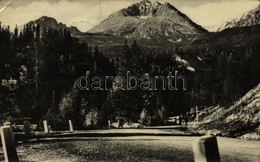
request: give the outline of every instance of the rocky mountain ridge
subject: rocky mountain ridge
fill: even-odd
[[[152,39],[163,40],[167,40],[170,42],[179,42],[188,39],[192,36],[202,33],[207,32],[205,29],[195,23],[187,16],[179,11],[175,7],[168,3],[162,4],[158,2],[152,3],[147,0],[143,0],[124,9],[118,11],[112,14],[105,20],[87,32],[92,33],[96,33],[109,34],[113,35],[127,38],[142,39],[146,39],[150,40]]]
[[[61,22],[59,22],[54,18],[46,16],[43,16],[38,19],[33,21],[28,22],[27,24],[31,24],[34,25],[39,24],[41,28],[45,28],[49,29],[48,28],[60,30],[61,28],[61,30],[65,30],[66,29],[70,31],[72,35],[79,35],[83,33],[77,28],[78,27],[72,26],[69,27]],[[24,27],[20,27],[20,31],[21,29],[22,28]]]
[[[218,31],[229,28],[241,27],[245,27],[249,26],[258,25],[260,24],[260,4],[258,7],[252,10],[247,13],[243,14],[244,15],[240,18],[231,20],[232,21],[229,21],[222,26],[218,28]]]

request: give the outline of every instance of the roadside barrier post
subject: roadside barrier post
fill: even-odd
[[[45,120],[43,121],[44,129],[44,133],[49,133],[50,130],[49,129],[47,120]]]
[[[1,136],[2,145],[5,159],[6,162],[14,162],[19,161],[15,145],[15,142],[13,136],[13,132],[10,126],[4,126],[0,128]]]
[[[25,135],[30,135],[31,131],[30,127],[30,123],[28,121],[24,121],[24,129]]]
[[[193,146],[194,162],[220,162],[220,158],[218,146],[216,137],[207,135],[208,136],[203,136],[199,138],[194,140],[193,142]]]
[[[69,120],[69,127],[70,131],[74,131],[73,124],[71,120]]]

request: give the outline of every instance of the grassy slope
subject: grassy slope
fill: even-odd
[[[227,109],[220,107],[221,108],[218,107],[207,113],[205,117],[203,119],[204,124],[202,124],[199,128],[200,131],[204,131],[209,130],[213,131],[214,129],[214,133],[230,137],[239,137],[249,133],[251,133],[255,134],[256,138],[259,139],[260,131],[259,127],[260,121],[260,83],[258,86],[250,91],[238,101],[236,102],[231,106]]]

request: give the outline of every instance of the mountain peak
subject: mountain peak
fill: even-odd
[[[172,5],[170,3],[166,2],[163,4],[163,5],[171,7]]]
[[[148,0],[143,0],[139,3],[152,3]]]
[[[177,10],[174,6],[167,2],[166,2],[162,5],[169,8],[170,9]]]
[[[170,3],[166,2],[162,4],[161,3],[157,1],[153,3],[148,0],[144,0],[142,1],[134,4],[130,6],[115,13],[115,15],[112,14],[112,16],[118,15],[131,16],[141,16],[141,17],[145,16],[152,17],[156,16],[157,12],[158,12],[161,10],[167,11],[167,10],[176,12],[180,12],[179,10],[172,5]]]
[[[70,30],[71,34],[74,35],[78,35],[82,33],[74,26],[70,27],[68,27],[64,24],[62,22],[58,22],[55,18],[46,16],[43,16],[33,21],[31,21],[27,24],[34,24],[32,25],[39,24],[42,29],[44,28],[48,28],[60,30],[60,29],[63,30]]]
[[[36,20],[43,21],[52,21],[58,23],[57,20],[52,17],[44,16],[43,16],[38,19]]]
[[[162,4],[157,1],[153,3],[148,0],[144,0],[142,1],[134,4],[125,9],[120,10],[119,12],[123,13],[126,16],[152,16],[156,13],[159,8],[161,8]]]
[[[169,3],[162,4],[158,1],[153,3],[147,0],[143,0],[128,7],[120,10],[112,14],[105,20],[87,32],[94,33],[100,33],[126,37],[126,38],[145,39],[157,39],[168,40],[171,42],[175,42],[178,40],[188,39],[189,35],[194,35],[207,31],[195,23],[184,14],[182,13]]]
[[[157,1],[155,1],[154,4],[161,5],[161,3]]]
[[[260,24],[260,6],[259,4],[256,8],[244,14],[243,15],[243,16],[237,19],[234,19],[225,23],[224,25],[218,28],[219,31],[227,28],[242,27],[251,26]]]

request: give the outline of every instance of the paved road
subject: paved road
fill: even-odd
[[[24,161],[35,159],[41,161],[45,160],[52,161],[62,160],[63,161],[80,161],[84,160],[93,161],[147,161],[193,161],[192,146],[192,141],[198,137],[190,137],[176,136],[172,137],[148,136],[132,136],[130,137],[85,137],[69,138],[63,141],[35,143],[23,145],[17,148],[19,155]],[[239,162],[237,161],[246,162],[258,162],[260,158],[260,142],[252,141],[247,141],[236,139],[218,138],[218,143],[222,162]]]
[[[95,155],[98,157],[101,155],[105,157],[111,157],[112,153],[114,157],[114,152],[119,152],[118,155],[124,154],[124,153],[130,157],[129,161],[137,159],[136,161],[149,161],[149,157],[153,155],[153,158],[157,158],[157,156],[162,156],[158,159],[153,159],[150,161],[168,161],[167,158],[176,157],[171,151],[178,155],[177,158],[181,157],[181,161],[186,159],[190,161],[192,158],[192,141],[199,137],[191,136],[180,136],[176,135],[176,131],[164,129],[163,130],[153,129],[112,129],[106,130],[83,131],[75,132],[75,134],[94,133],[104,134],[129,133],[131,136],[111,136],[101,137],[81,136],[79,137],[67,136],[61,139],[59,137],[47,138],[46,141],[53,141],[51,142],[32,143],[28,145],[22,145],[18,146],[18,152],[23,159],[28,160],[36,158],[43,160],[45,158],[44,154],[50,154],[51,159],[59,159],[61,154],[56,152],[56,149],[67,155],[62,156],[64,160],[73,158],[76,161],[82,158],[88,157],[93,154],[85,147],[89,147],[92,152],[97,153],[101,151],[101,153],[106,144],[106,152],[101,154],[102,153]],[[244,161],[242,162],[251,161],[256,162],[260,161],[260,141],[247,141],[238,139],[224,138],[221,137],[217,138],[222,162],[237,161]],[[137,154],[149,149],[149,151],[143,153],[148,155],[144,157]],[[174,136],[158,136],[159,134],[170,133]],[[72,150],[77,150],[76,153],[68,150],[68,146],[74,149]],[[28,158],[28,154],[22,154],[22,152],[29,152],[33,153]],[[143,134],[140,136],[133,136],[132,133]],[[78,155],[77,152],[82,152],[82,155]],[[98,160],[93,157],[93,161]],[[102,161],[106,159],[98,159]],[[145,133],[149,134],[146,137]],[[150,134],[157,134],[154,136]],[[95,148],[92,151],[91,148]],[[125,150],[124,148],[130,148]]]
[[[219,147],[220,154],[222,157],[222,162],[223,160],[223,156],[225,157],[224,161],[228,160],[237,161],[235,160],[242,161],[247,161],[260,162],[260,141],[244,141],[246,140],[228,138],[218,137],[217,139]],[[194,139],[199,138],[197,137],[189,137],[177,136],[175,137],[130,137],[114,138],[117,139],[147,139],[157,139],[159,143],[170,147],[170,146],[178,148],[185,149],[192,151],[192,143]]]

